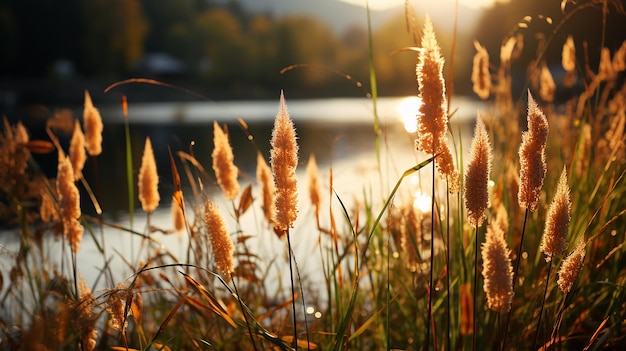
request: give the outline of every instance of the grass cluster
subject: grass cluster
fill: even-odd
[[[617,51],[601,50],[599,68],[589,67],[570,38],[563,42],[564,83],[555,82],[541,52],[531,67],[523,100],[512,94],[510,64],[521,44],[515,32],[503,41],[498,68],[490,63],[489,54],[478,42],[472,79],[477,96],[494,102],[478,118],[470,153],[462,151],[461,133],[451,127],[441,53],[430,20],[426,19],[417,61],[417,79],[422,105],[417,113],[418,127],[414,152],[420,163],[411,166],[386,190],[387,172],[379,168],[381,199],[366,188],[352,207],[334,191],[332,175],[322,180],[314,157],[309,158],[305,179],[298,179],[298,141],[285,98],[281,95],[269,150],[258,150],[256,179],[242,185],[226,129],[214,123],[213,165],[202,165],[193,154],[197,150],[169,152],[172,184],[163,193],[150,139],[146,140],[140,164],[136,166],[126,139],[128,179],[97,179],[98,155],[102,150],[102,121],[87,92],[82,129],[77,121],[67,146],[52,127],[47,128],[49,140],[31,140],[22,123],[12,125],[5,119],[0,141],[0,213],[19,241],[18,250],[1,250],[0,348],[21,350],[179,350],[188,349],[271,350],[316,349],[328,350],[427,349],[619,349],[626,341],[626,255],[625,148],[626,100],[626,43]],[[114,191],[128,187],[130,215],[129,225],[107,223],[98,204],[100,191]],[[78,262],[84,235],[95,243],[102,261],[98,276],[84,279]],[[418,174],[430,181],[430,208],[422,208],[402,185],[409,175]],[[313,237],[316,275],[304,275],[297,263],[304,260],[293,247],[303,234]],[[32,153],[57,152],[59,166],[55,180],[45,177],[31,158]],[[140,240],[129,256],[106,250],[126,242],[111,244],[104,230]],[[155,211],[164,197],[171,198],[171,230],[151,225]],[[186,239],[183,255],[159,242],[160,236],[178,232]],[[577,81],[581,92],[566,102],[554,102],[555,91]],[[142,231],[133,223],[136,193],[147,219]],[[96,179],[86,179],[82,171],[87,161],[94,166]],[[113,271],[111,261],[123,261],[128,272]],[[297,183],[306,181],[307,196],[299,196]],[[259,252],[259,238],[272,250],[274,254]],[[80,207],[88,206],[97,216],[85,215]],[[307,197],[310,204],[297,203]]]

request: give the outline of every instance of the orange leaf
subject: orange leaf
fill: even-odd
[[[46,154],[51,152],[54,151],[55,147],[54,146],[51,142],[42,140],[33,140],[21,145],[25,147],[31,152],[39,154]]]

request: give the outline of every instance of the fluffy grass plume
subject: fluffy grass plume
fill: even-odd
[[[263,155],[259,152],[257,155],[257,161],[256,176],[261,188],[261,196],[262,202],[261,206],[266,220],[271,224],[273,221],[275,189],[271,169],[267,164]]]
[[[78,312],[78,317],[76,321],[76,327],[81,339],[82,351],[91,351],[95,349],[97,343],[98,331],[96,327],[97,316],[94,315],[93,311],[96,301],[86,281],[81,276],[79,282],[80,298],[76,307]]]
[[[557,186],[556,193],[552,202],[549,207],[546,219],[545,227],[540,246],[540,251],[546,255],[545,260],[549,263],[552,258],[563,253],[567,247],[566,237],[570,221],[570,211],[571,205],[566,169],[564,168],[562,172]]]
[[[562,50],[561,63],[565,73],[563,84],[566,87],[571,87],[575,84],[576,64],[576,50],[574,41],[572,35],[569,35],[566,40],[563,46]]]
[[[584,239],[581,239],[574,250],[565,258],[561,265],[558,275],[559,276],[557,283],[561,291],[566,294],[570,291],[574,283],[582,268],[585,255],[585,243]]]
[[[233,261],[234,245],[228,233],[225,222],[217,206],[208,199],[205,203],[204,215],[205,215],[204,219],[208,232],[210,242],[217,268],[217,269],[227,282],[231,277],[231,273],[234,272],[234,265]]]
[[[320,209],[321,202],[320,191],[320,187],[319,172],[315,156],[311,154],[308,161],[306,170],[308,181],[309,196],[312,205],[314,206],[315,210],[316,217],[318,217]]]
[[[474,136],[471,146],[470,159],[466,169],[464,185],[465,205],[468,212],[468,219],[470,224],[475,227],[479,227],[483,222],[486,217],[485,212],[490,205],[489,200],[488,182],[491,169],[492,157],[491,147],[487,131],[481,117],[479,116],[476,124]]]
[[[82,239],[83,229],[78,220],[81,216],[80,199],[79,191],[74,182],[74,174],[70,159],[66,156],[58,166],[58,170],[56,183],[57,191],[59,198],[59,203],[60,213],[63,224],[63,232],[70,245],[72,252],[78,253]]]
[[[89,92],[85,89],[83,117],[83,121],[85,132],[86,149],[89,155],[94,156],[101,154],[102,150],[102,142],[103,122],[99,111],[93,104]]]
[[[238,169],[234,164],[234,156],[228,139],[228,135],[222,129],[217,122],[214,122],[214,149],[212,153],[212,167],[215,173],[219,185],[223,191],[227,199],[231,200],[235,199],[240,190],[240,186],[238,180]]]
[[[181,192],[177,190],[172,197],[171,208],[171,212],[174,229],[179,235],[183,229],[184,229],[186,225],[186,221],[184,209],[184,200]]]
[[[416,145],[417,149],[429,154],[439,154],[436,163],[441,176],[448,180],[451,191],[456,191],[458,187],[458,173],[454,165],[453,157],[446,142],[446,138],[448,119],[445,81],[443,75],[444,60],[438,43],[436,39],[432,23],[428,14],[425,19],[423,32],[416,70],[419,93],[422,100],[417,117],[417,134]]]
[[[148,213],[153,212],[158,206],[160,200],[160,196],[158,190],[159,177],[157,171],[155,158],[151,142],[149,137],[146,137],[141,166],[139,172],[138,183],[139,197],[143,210]]]
[[[78,120],[75,120],[74,128],[70,142],[69,155],[74,173],[75,180],[80,179],[87,157],[85,145],[85,137]]]
[[[487,297],[488,308],[499,313],[505,313],[510,311],[513,295],[513,270],[510,257],[510,252],[500,226],[491,222],[487,229],[486,240],[482,245],[482,250],[484,286],[483,287]]]
[[[542,100],[546,102],[553,102],[556,90],[556,85],[553,78],[551,73],[545,61],[541,66],[541,72],[540,70],[539,80],[540,88],[539,93]]]
[[[489,55],[486,49],[478,41],[474,41],[476,52],[473,59],[473,66],[471,78],[473,85],[473,90],[482,100],[488,99],[490,95],[491,85],[491,76],[489,70]]]
[[[523,132],[521,145],[519,149],[520,167],[520,184],[518,194],[518,201],[521,207],[525,207],[531,211],[535,211],[539,203],[541,190],[544,180],[547,168],[545,151],[549,127],[547,119],[545,115],[538,106],[529,91],[528,94],[528,111],[527,115],[528,131]]]
[[[295,127],[289,115],[283,93],[281,90],[279,109],[275,119],[271,140],[271,155],[270,162],[276,191],[274,201],[275,212],[273,217],[275,226],[280,230],[285,231],[292,227],[297,215],[297,180],[295,172],[298,162],[298,149]]]

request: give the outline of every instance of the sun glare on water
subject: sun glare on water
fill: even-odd
[[[402,120],[405,130],[409,133],[415,133],[417,129],[417,121],[416,116],[418,112],[422,100],[418,97],[407,97],[398,104],[397,108],[401,116]]]

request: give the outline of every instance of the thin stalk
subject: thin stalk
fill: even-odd
[[[297,275],[298,283],[300,289],[300,293],[303,310],[304,321],[305,325],[305,332],[307,343],[307,350],[310,350],[310,342],[308,328],[308,323],[306,310],[306,306],[304,296],[304,291],[302,286],[302,282],[298,265],[297,261],[294,256],[293,260],[296,270],[295,270]],[[290,246],[290,251],[292,251],[291,247]],[[293,251],[292,254],[293,256]]]
[[[379,124],[379,120],[377,110],[377,84],[375,68],[374,63],[373,41],[372,37],[371,22],[371,17],[369,7],[369,1],[366,0],[367,23],[368,27],[368,49],[369,72],[371,95],[373,107],[375,143],[375,147],[377,162],[380,171],[380,136],[381,132]]]
[[[513,275],[512,288],[514,294],[515,291],[518,271],[521,259],[522,252],[523,248],[523,242],[529,211],[528,207],[526,209],[524,217],[522,232],[521,235],[519,249],[518,247],[517,259],[514,270]],[[506,338],[508,334],[508,330],[510,323],[511,314],[513,313],[513,309],[514,299],[512,303],[511,310],[508,314],[503,336],[502,350],[505,350],[506,344]]]
[[[295,299],[296,297],[294,283],[293,262],[292,247],[290,241],[290,234],[288,228],[285,232],[287,237],[288,245],[289,264],[290,272],[291,288],[292,296],[291,300],[292,300],[293,325],[294,336],[293,345],[297,350],[297,325],[296,312]]]
[[[246,324],[253,347],[254,350],[257,351],[256,343],[255,343],[252,331],[248,317],[247,312],[243,305],[243,303],[239,294],[238,288],[237,288],[234,277],[233,277],[231,273],[231,277],[237,298],[238,301],[243,315],[245,320]]]
[[[551,335],[551,339],[550,343],[551,345],[555,343],[559,329],[560,329],[560,325],[562,321],[564,311],[569,293],[565,294],[556,320]]]
[[[390,306],[390,297],[391,293],[390,282],[390,243],[391,233],[389,233],[387,237],[387,286],[386,307],[387,311],[386,324],[386,349],[390,351],[390,315],[391,311]]]
[[[446,218],[447,229],[446,227],[446,290],[447,299],[446,297],[447,320],[446,324],[447,344],[447,350],[451,350],[451,338],[450,331],[451,317],[450,288],[450,252],[451,248],[450,237],[450,197],[449,186],[446,196],[447,209]]]
[[[432,186],[431,209],[431,229],[430,252],[430,267],[429,290],[429,301],[428,306],[427,327],[426,344],[426,349],[428,349],[430,345],[430,332],[432,316],[432,307],[433,287],[434,245],[434,226],[435,220],[434,216],[435,210],[435,164],[437,160],[433,159],[432,166]],[[432,320],[433,338],[433,343],[435,338],[435,324]]]
[[[474,275],[473,298],[473,319],[472,326],[473,330],[472,345],[472,350],[476,351],[477,341],[477,327],[476,323],[477,319],[477,305],[478,297],[477,299],[478,291],[478,254],[479,248],[478,225],[475,228],[475,243],[474,266]]]
[[[548,271],[546,279],[546,285],[544,291],[544,293],[540,310],[540,312],[536,329],[535,337],[533,347],[533,349],[536,349],[537,344],[539,337],[540,329],[545,303],[546,298],[548,291],[549,281],[552,267],[553,263],[553,260],[551,260],[548,269]]]

